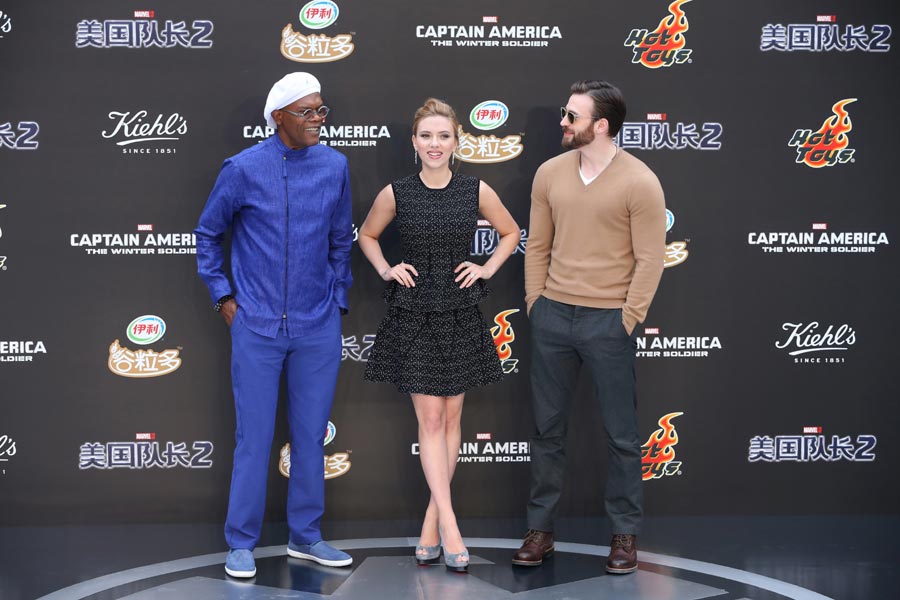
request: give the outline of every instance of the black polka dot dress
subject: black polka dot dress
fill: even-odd
[[[389,309],[379,328],[365,371],[366,380],[394,383],[401,392],[443,396],[457,395],[473,387],[486,385],[501,380],[503,375],[494,342],[477,303],[490,292],[484,281],[478,280],[470,288],[461,289],[455,279],[454,268],[469,258],[470,247],[477,227],[479,180],[474,177],[455,174],[445,188],[433,189],[426,187],[417,173],[392,183],[396,206],[396,222],[401,235],[405,262],[416,268],[415,287],[406,287],[394,281],[389,283],[383,295]]]

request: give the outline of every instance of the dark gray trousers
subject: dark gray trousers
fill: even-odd
[[[609,460],[605,496],[605,507],[614,534],[638,534],[640,526],[643,500],[641,463],[641,445],[637,426],[634,364],[636,352],[635,335],[628,335],[622,323],[622,309],[601,309],[569,305],[540,297],[531,309],[532,353],[531,380],[536,431],[531,444],[531,491],[527,512],[528,528],[552,532],[562,488],[566,459],[566,438],[570,404],[582,364],[587,364],[594,386],[594,399],[599,405],[607,437]]]

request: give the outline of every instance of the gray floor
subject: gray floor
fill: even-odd
[[[634,576],[621,578],[598,577],[517,593],[504,590],[476,576],[449,576],[443,569],[419,568],[409,557],[373,557],[365,560],[336,591],[329,595],[294,590],[286,595],[284,588],[196,577],[162,585],[124,597],[130,600],[143,600],[191,598],[195,600],[271,600],[288,599],[311,600],[329,597],[335,600],[367,600],[373,598],[403,599],[408,598],[438,598],[448,600],[510,600],[514,598],[523,600],[589,598],[606,597],[621,600],[642,600],[648,598],[666,598],[672,600],[698,600],[723,595],[724,591],[654,573],[640,572]]]
[[[449,572],[441,566],[417,567],[410,554],[414,538],[387,537],[391,533],[415,531],[415,523],[347,522],[326,524],[326,535],[355,558],[352,569],[327,568],[284,556],[285,524],[268,524],[256,553],[258,573],[249,583],[233,580],[223,573],[224,551],[220,524],[34,528],[0,528],[0,599],[9,600],[189,599],[193,600],[234,599],[437,599],[576,600],[582,598],[613,598],[617,600],[754,600],[893,599],[900,584],[900,517],[725,518],[721,517],[648,519],[639,543],[641,567],[635,575],[609,576],[602,570],[608,538],[603,519],[568,520],[560,524],[556,555],[539,568],[513,567],[508,561],[524,527],[515,520],[464,521],[462,525],[473,558],[468,576]],[[496,537],[473,537],[475,532]]]

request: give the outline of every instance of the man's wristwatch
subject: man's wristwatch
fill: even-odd
[[[213,307],[216,312],[220,312],[225,303],[235,298],[230,294],[222,297],[217,301]]]

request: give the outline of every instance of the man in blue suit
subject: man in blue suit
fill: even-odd
[[[224,570],[233,577],[254,577],[256,570],[252,552],[259,539],[265,508],[266,483],[273,437],[280,377],[286,373],[291,441],[291,467],[287,507],[290,536],[287,554],[328,566],[348,566],[353,558],[322,541],[319,525],[324,509],[323,443],[333,398],[341,356],[340,315],[348,310],[352,224],[349,172],[346,157],[319,142],[319,132],[330,110],[322,101],[319,80],[307,73],[290,73],[275,84],[268,95],[263,117],[276,134],[226,160],[196,227],[198,271],[209,290],[214,306],[231,329],[232,349],[231,371],[236,413],[236,444],[225,536],[230,549]],[[231,229],[231,274],[226,273],[222,240]]]

